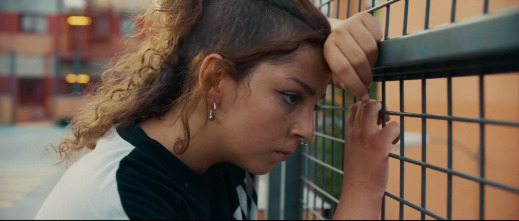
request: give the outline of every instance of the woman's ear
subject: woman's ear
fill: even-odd
[[[227,76],[227,73],[225,73],[225,68],[221,65],[224,63],[224,59],[221,55],[214,53],[208,55],[204,58],[200,67],[198,75],[199,75],[198,82],[201,88],[205,89],[207,92],[206,102],[212,105],[213,102],[219,103],[221,99],[223,86]]]

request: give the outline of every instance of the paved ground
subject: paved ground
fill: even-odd
[[[27,124],[29,125],[9,126],[0,126],[0,220],[15,219],[34,219],[35,216],[41,204],[45,199],[61,176],[64,170],[64,166],[53,166],[53,163],[57,162],[58,156],[47,144],[57,144],[64,131],[63,128],[55,127],[48,124]]]
[[[33,124],[10,126],[0,125],[0,220],[26,220],[33,219],[45,199],[64,172],[64,166],[52,166],[58,159],[58,155],[48,144],[56,145],[64,132],[63,128],[57,127],[47,124]],[[259,191],[259,209],[264,211],[267,201],[266,183],[268,183],[265,176],[261,176]],[[260,213],[258,219],[264,219],[264,214]]]

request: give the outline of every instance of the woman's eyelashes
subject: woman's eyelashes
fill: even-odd
[[[295,105],[298,101],[302,99],[300,95],[292,93],[280,92],[284,101],[288,104],[293,105]]]
[[[303,97],[296,93],[292,93],[286,92],[278,91],[281,95],[284,102],[292,106],[303,100]],[[320,109],[320,107],[317,103],[313,108],[314,111],[316,111]]]

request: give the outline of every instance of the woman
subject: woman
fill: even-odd
[[[377,218],[387,180],[387,157],[391,143],[398,135],[398,125],[391,123],[381,130],[376,125],[381,104],[366,97],[366,86],[371,83],[370,67],[376,61],[376,42],[380,40],[380,27],[370,15],[362,14],[342,23],[332,33],[328,21],[309,1],[289,0],[278,1],[190,0],[170,0],[161,2],[145,14],[139,47],[120,56],[113,69],[104,72],[102,83],[89,104],[74,118],[69,127],[73,137],[63,139],[59,146],[59,151],[65,161],[70,162],[86,147],[91,150],[69,168],[43,205],[36,218],[41,219],[61,218],[74,219],[254,219],[255,215],[256,196],[252,184],[254,174],[265,174],[294,151],[298,143],[311,140],[314,132],[313,108],[324,95],[331,77],[335,84],[352,91],[363,101],[351,106],[347,119],[347,143],[343,192],[334,218]]]

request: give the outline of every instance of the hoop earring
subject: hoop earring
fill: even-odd
[[[209,118],[210,121],[214,121],[215,117],[216,108],[216,104],[217,103],[213,102],[213,108],[210,109]]]
[[[304,140],[304,137],[301,137],[301,139],[300,144],[306,146],[308,145],[308,142]]]

